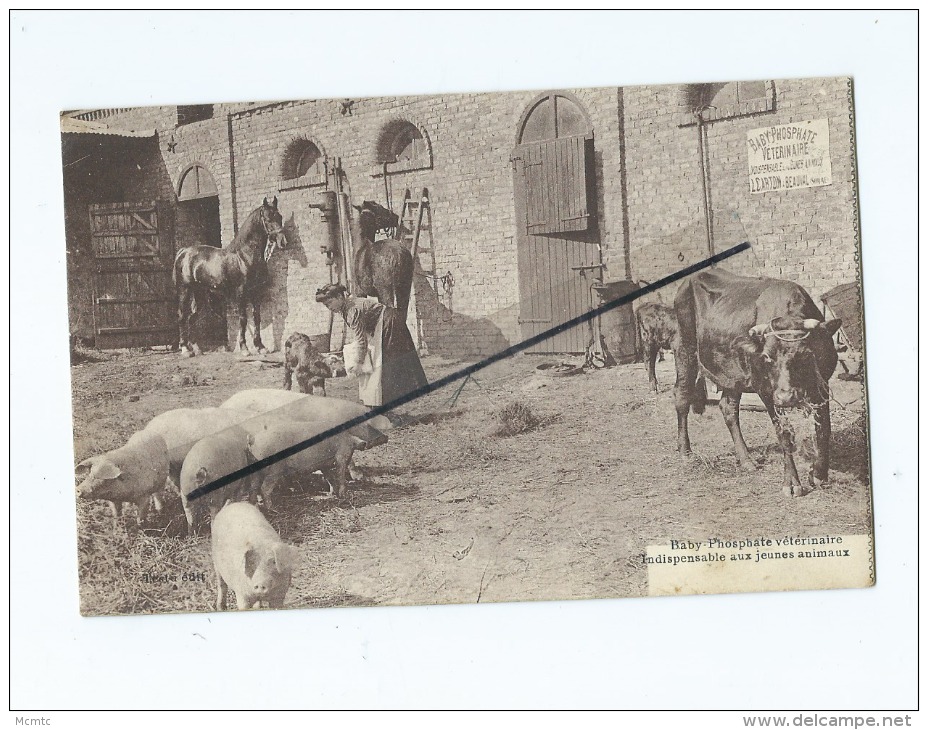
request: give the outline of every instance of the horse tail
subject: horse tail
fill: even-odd
[[[173,265],[172,277],[175,287],[179,284],[186,284],[192,281],[189,251],[189,247],[182,247],[176,253]]]
[[[189,304],[190,314],[196,314],[198,307],[195,287],[191,287],[194,284],[192,255],[193,251],[192,247],[183,247],[176,252],[172,272],[172,277],[176,290],[179,286],[190,287],[189,291],[190,295]]]

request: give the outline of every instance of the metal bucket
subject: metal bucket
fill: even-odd
[[[637,326],[632,304],[628,303],[600,314],[599,318],[601,334],[610,353],[618,364],[627,364],[636,361]],[[598,296],[598,306],[614,301],[638,289],[638,285],[633,281],[623,280],[594,285],[593,290]]]

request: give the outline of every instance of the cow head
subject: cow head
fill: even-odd
[[[759,394],[769,394],[777,408],[790,408],[805,403],[817,404],[827,399],[827,382],[834,370],[837,359],[832,337],[841,325],[840,318],[824,322],[817,319],[800,319],[789,317],[777,317],[769,323],[752,327],[746,336],[736,337],[731,346],[746,358],[751,373],[753,386]]]

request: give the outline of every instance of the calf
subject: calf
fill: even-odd
[[[317,350],[307,335],[300,333],[294,333],[287,340],[285,344],[284,367],[284,389],[291,390],[294,372],[301,393],[325,396],[325,378],[336,377],[332,367],[331,356],[327,362],[327,357]]]
[[[265,505],[270,506],[270,497],[279,479],[293,472],[308,473],[320,470],[330,483],[330,494],[340,498],[344,497],[349,468],[354,451],[364,442],[348,430],[299,451],[291,456],[261,470],[256,475]],[[252,434],[251,453],[258,462],[338,425],[338,421],[321,421],[310,424],[284,421],[279,419],[269,423]]]
[[[206,437],[197,442],[189,451],[184,461],[180,477],[180,490],[183,507],[191,531],[195,532],[204,519],[204,513],[208,510],[211,521],[228,500],[234,501],[244,495],[251,496],[254,492],[252,475],[248,473],[230,483],[199,495],[191,496],[194,491],[207,486],[219,479],[245,469],[253,462],[249,446],[250,436],[244,429],[236,426]]]
[[[211,549],[218,587],[216,609],[224,611],[229,587],[235,592],[237,608],[243,611],[264,603],[271,608],[280,608],[290,585],[293,564],[296,558],[296,549],[280,540],[279,535],[256,507],[250,503],[240,502],[225,505],[218,513],[212,522]]]
[[[137,522],[141,525],[148,513],[150,500],[154,499],[157,511],[161,511],[162,504],[158,494],[164,488],[168,474],[169,464],[166,444],[160,436],[142,432],[133,435],[123,447],[85,460],[78,465],[76,470],[78,477],[86,477],[76,490],[81,499],[98,499],[107,501],[116,520],[120,517],[123,502],[135,503],[138,508]]]
[[[691,453],[686,417],[691,406],[696,411],[705,404],[705,387],[700,376],[703,372],[721,388],[720,408],[732,437],[737,460],[743,466],[755,468],[740,430],[739,407],[742,392],[756,392],[766,407],[777,433],[784,459],[784,493],[798,497],[808,492],[800,481],[793,458],[793,435],[786,418],[781,418],[782,410],[804,405],[811,409],[815,424],[815,458],[807,479],[812,486],[822,485],[828,477],[831,429],[828,381],[837,366],[837,355],[832,337],[841,324],[840,318],[826,322],[807,292],[797,284],[781,280],[737,276],[718,268],[693,275],[679,289],[674,304],[679,330],[675,359],[677,374],[675,396],[678,424],[678,449],[682,455]]]
[[[650,302],[641,305],[636,312],[636,316],[642,352],[647,359],[649,383],[652,390],[657,394],[658,388],[655,370],[656,361],[662,349],[674,349],[678,331],[675,313],[672,308],[659,304]]]

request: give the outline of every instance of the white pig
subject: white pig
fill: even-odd
[[[142,431],[133,435],[123,447],[85,460],[76,467],[77,476],[85,478],[77,488],[77,495],[84,499],[100,499],[109,502],[114,518],[119,518],[123,502],[132,502],[138,506],[138,524],[142,523],[147,515],[150,501],[154,497],[156,509],[160,512],[162,505],[158,493],[164,488],[169,466],[167,449],[164,439],[157,435]]]
[[[235,592],[238,610],[245,610],[264,603],[273,609],[281,607],[290,584],[293,564],[296,558],[296,549],[282,541],[275,530],[255,506],[246,502],[236,502],[225,505],[215,517],[212,524],[211,546],[218,587],[216,610],[224,611],[228,588]]]
[[[280,479],[293,472],[308,473],[320,470],[330,483],[330,495],[335,494],[340,498],[344,496],[349,466],[354,452],[364,442],[349,430],[335,435],[301,450],[289,457],[260,470],[255,474],[265,504],[270,507],[270,496]],[[257,462],[269,457],[338,425],[339,421],[317,421],[311,424],[269,418],[262,428],[251,431],[251,452]]]
[[[221,478],[247,468],[253,462],[249,448],[249,434],[235,425],[222,432],[205,437],[192,446],[184,460],[180,476],[180,488],[182,503],[189,526],[193,532],[203,520],[204,514],[208,509],[211,521],[228,500],[235,500],[243,495],[252,493],[252,475],[248,473],[227,485],[214,489],[195,497],[190,496],[194,490],[211,484]]]
[[[170,475],[175,484],[179,486],[181,469],[187,454],[196,443],[205,437],[220,432],[254,416],[251,411],[214,408],[181,408],[167,411],[153,418],[144,428],[144,432],[156,434],[163,438],[167,446],[170,463]]]
[[[343,422],[355,417],[366,414],[370,411],[366,406],[342,399],[296,393],[284,390],[266,389],[252,389],[237,393],[224,402],[219,408],[251,411],[257,413],[265,413],[272,412],[280,417],[300,421],[312,421],[319,420]],[[365,444],[364,449],[386,443],[387,439],[385,432],[392,429],[392,424],[386,416],[378,415],[351,429]]]

